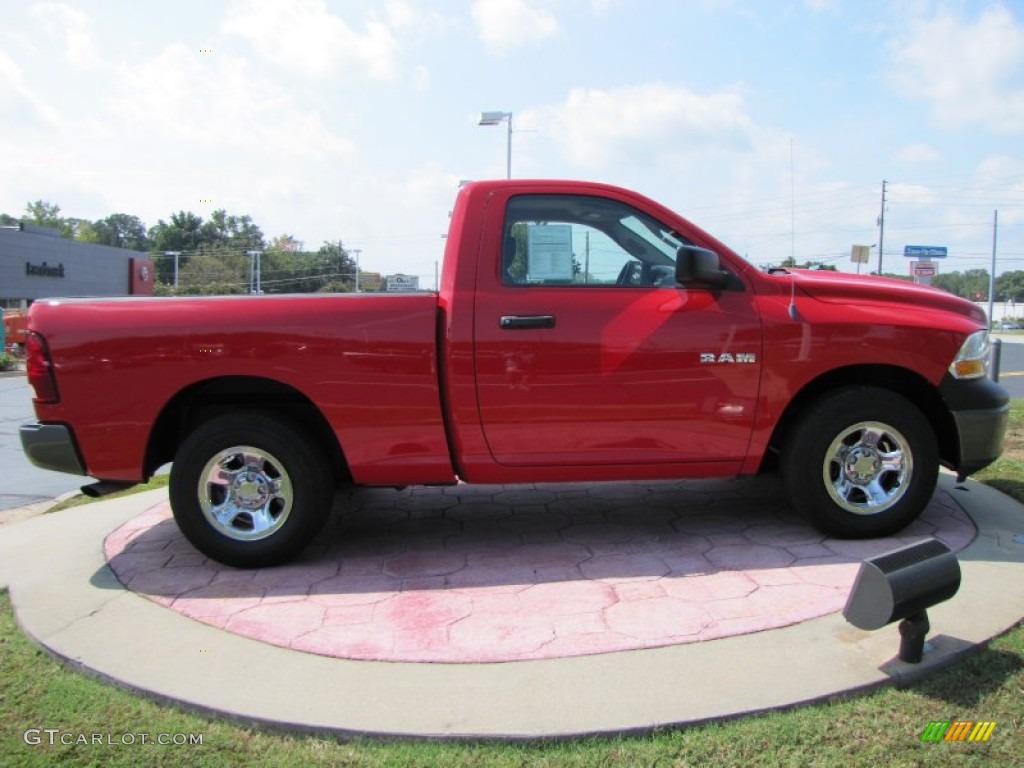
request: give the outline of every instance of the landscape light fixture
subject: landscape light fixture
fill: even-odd
[[[901,636],[899,660],[909,663],[919,663],[923,656],[925,638],[930,628],[926,609],[953,597],[960,587],[961,575],[958,560],[949,548],[937,539],[929,538],[917,543],[884,553],[863,561],[843,611],[846,621],[861,629],[877,630],[900,619],[899,631]]]
[[[511,112],[493,111],[481,112],[479,123],[480,126],[493,126],[498,125],[502,122],[507,122],[507,152],[506,169],[507,173],[506,178],[511,179],[511,159],[512,121],[513,113]]]

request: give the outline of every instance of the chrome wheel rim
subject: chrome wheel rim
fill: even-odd
[[[265,450],[250,446],[236,446],[220,451],[208,461],[200,474],[198,490],[201,509],[206,520],[217,532],[231,539],[242,541],[260,540],[272,535],[284,525],[292,510],[294,498],[292,484],[284,465],[274,456]]]
[[[871,515],[883,512],[895,505],[905,494],[913,473],[913,460],[907,439],[897,430],[882,422],[866,421],[849,426],[833,440],[827,451],[823,466],[823,478],[830,497],[843,510],[859,515]]]

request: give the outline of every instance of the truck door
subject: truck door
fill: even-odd
[[[589,195],[526,194],[511,196],[504,210],[487,214],[502,216],[500,254],[480,253],[474,326],[478,401],[485,440],[496,463],[509,466],[527,466],[676,463],[740,460],[745,456],[751,434],[760,379],[761,327],[750,291],[738,277],[732,289],[681,288],[674,281],[675,250],[684,240],[673,228],[625,202]]]

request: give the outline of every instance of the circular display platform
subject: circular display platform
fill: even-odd
[[[497,662],[564,657],[697,642],[785,626],[841,610],[862,559],[933,535],[958,552],[976,535],[972,522],[943,490],[938,491],[921,519],[893,538],[846,542],[825,537],[790,511],[779,482],[770,477],[746,481],[700,481],[543,486],[470,486],[403,490],[357,489],[339,493],[335,517],[309,550],[296,563],[271,569],[236,570],[206,559],[181,536],[166,503],[155,506],[106,537],[105,550],[109,566],[126,587],[192,619],[258,640],[310,653],[350,659],[419,662]]]

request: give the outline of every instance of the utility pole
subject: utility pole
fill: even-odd
[[[585,250],[584,273],[584,283],[589,284],[590,251],[590,234],[589,229],[585,231]]]
[[[877,272],[878,276],[882,276],[884,241],[885,212],[886,202],[886,195],[887,181],[883,180],[882,184],[881,211],[878,219],[879,231],[878,256],[878,268]]]

